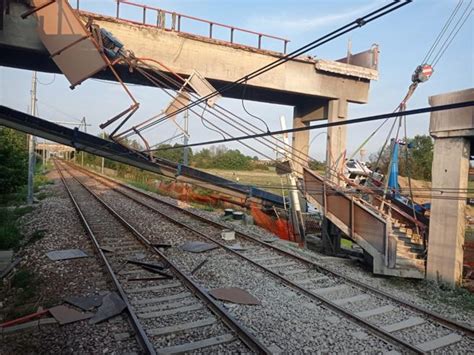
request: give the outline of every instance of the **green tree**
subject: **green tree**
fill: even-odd
[[[26,134],[4,127],[0,127],[0,194],[11,193],[16,191],[21,186],[27,184],[28,153],[27,150],[27,138]]]
[[[182,163],[183,163],[184,149],[180,144],[175,143],[174,145],[166,144],[162,144],[157,147],[158,149],[163,148],[169,148],[173,147],[175,149],[158,150],[153,153],[155,157],[164,159],[175,162]],[[189,159],[191,162],[192,156],[193,158],[193,153],[191,148],[187,148],[189,149]]]
[[[414,138],[409,140],[409,144],[411,148],[409,150],[409,154],[411,157],[411,176],[417,179],[431,180],[432,165],[433,157],[433,150],[434,146],[432,138],[428,135],[416,135]]]
[[[408,138],[408,145],[401,145],[399,152],[399,175],[407,177],[410,170],[410,177],[421,180],[431,180],[431,174],[433,155],[433,139],[428,135],[417,135],[413,138]],[[388,143],[382,154],[373,154],[369,157],[373,167],[378,167],[383,174],[388,174],[388,170],[392,151],[392,145]],[[408,162],[407,159],[407,152],[408,154]],[[376,166],[377,161],[378,161],[378,165]]]

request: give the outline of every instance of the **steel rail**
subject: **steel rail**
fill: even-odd
[[[474,337],[474,329],[470,327],[449,319],[415,304],[392,295],[360,281],[356,280],[318,264],[313,261],[277,246],[269,244],[243,232],[235,231],[237,235],[249,241],[254,242],[266,248],[301,262],[322,272],[327,273],[357,287],[388,299],[400,305],[408,308],[416,312],[421,313],[454,330],[463,331],[468,337]],[[228,226],[174,205],[166,201],[161,200],[145,192],[129,186],[114,179],[80,167],[73,166],[87,174],[97,176],[134,192],[145,197],[173,208],[202,221],[227,230]],[[113,189],[118,192],[130,197],[114,187],[109,185]]]
[[[156,355],[154,348],[147,336],[143,328],[131,306],[125,293],[112,268],[107,258],[101,249],[97,239],[88,222],[66,182],[64,175],[58,163],[54,159],[54,163],[59,173],[62,182],[69,196],[84,227],[91,240],[96,251],[104,264],[108,274],[112,280],[124,303],[125,303],[127,312],[132,325],[135,331],[139,341],[143,349],[147,354]]]
[[[394,345],[397,345],[405,349],[418,354],[424,354],[425,352],[419,348],[388,332],[358,316],[346,310],[341,306],[297,284],[285,277],[230,248],[223,243],[208,236],[195,228],[180,221],[139,200],[124,193],[110,185],[102,182],[102,183],[115,191],[160,215],[172,222],[194,233],[207,240],[218,245],[226,251],[239,257],[270,274],[274,277],[278,279],[291,288],[306,295],[307,296],[320,302],[326,307],[348,319],[360,326],[368,330],[374,335]],[[87,175],[93,178],[95,178],[91,175]]]
[[[98,201],[125,227],[143,244],[150,250],[162,258],[176,274],[181,281],[198,297],[199,297],[218,318],[232,330],[236,333],[239,339],[250,349],[258,354],[271,354],[271,352],[258,340],[251,334],[228,312],[211,297],[206,290],[196,283],[182,271],[168,258],[132,225],[128,222],[108,204],[75,176],[68,172],[75,181],[76,181]]]

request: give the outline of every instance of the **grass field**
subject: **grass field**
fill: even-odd
[[[286,178],[281,179],[274,171],[264,170],[242,171],[223,170],[217,169],[207,169],[206,172],[234,181],[244,184],[246,184],[269,191],[279,195],[283,194],[282,193],[282,183],[285,187],[288,183]]]

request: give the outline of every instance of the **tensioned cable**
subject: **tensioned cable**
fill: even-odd
[[[301,127],[283,130],[273,131],[265,133],[235,137],[219,140],[213,140],[188,144],[182,147],[189,147],[213,144],[224,143],[232,141],[251,139],[267,136],[305,131],[338,126],[348,125],[379,120],[388,118],[399,117],[401,113],[395,112],[382,114],[346,120],[331,122],[310,126]],[[423,113],[440,111],[465,107],[474,106],[474,101],[463,102],[444,105],[431,106],[404,111],[404,115],[409,116]],[[168,148],[158,149],[159,150],[165,150]]]
[[[232,118],[212,107],[210,113],[211,114],[242,133],[246,134],[247,132],[243,130],[238,126],[215,114],[212,110],[216,111],[232,121]],[[159,79],[146,72],[139,68],[136,68],[139,72],[156,85],[162,88],[167,86]],[[275,160],[275,159],[263,153],[255,148],[241,142],[239,143],[251,150],[271,160]],[[167,75],[158,71],[157,74],[169,81],[175,85],[179,84]],[[275,144],[275,148],[277,145],[274,143],[265,143],[257,139],[258,142],[263,145],[272,150],[276,149],[268,144]],[[212,124],[211,124],[209,120],[203,119],[201,114],[201,121],[205,120],[207,122],[220,131],[224,131]],[[134,133],[130,132],[130,134],[122,136],[118,136],[118,139],[123,139],[129,137]],[[232,113],[224,108],[219,106],[223,111],[228,112],[237,118],[241,119],[240,117]],[[174,98],[180,103],[183,102],[178,97]],[[307,162],[301,157],[299,157],[304,164]],[[232,135],[227,132],[225,132],[228,136],[232,137]],[[169,96],[173,96],[170,93],[166,92]],[[266,141],[270,141],[266,138],[262,139]],[[196,113],[192,110],[189,110],[194,114]],[[204,104],[205,109],[208,104]],[[194,94],[190,92],[191,95],[195,95]],[[161,117],[160,121],[164,119]],[[251,129],[246,128],[249,130],[252,132]],[[176,73],[175,75],[179,77]],[[245,120],[242,121],[246,122]],[[212,130],[211,128],[207,127]]]
[[[430,49],[428,51],[425,57],[422,61],[422,63],[427,63],[427,62],[430,58],[439,42],[444,35],[451,24],[455,16],[459,10],[463,2],[463,0],[459,0],[456,6],[453,10],[450,16],[445,23],[445,24],[436,38]]]
[[[448,37],[444,43],[444,47],[442,47],[438,53],[438,54],[433,60],[433,66],[434,68],[446,51],[456,36],[467,20],[472,13],[474,9],[472,7],[469,12],[469,6],[470,6],[472,2],[472,0],[471,0],[462,16],[461,16],[456,24],[450,33]],[[464,15],[464,21],[463,19],[462,21],[463,17]],[[458,26],[459,22],[461,24]]]
[[[288,61],[297,57],[298,56],[316,48],[345,34],[363,26],[404,6],[412,2],[412,0],[406,0],[404,1],[394,1],[384,6],[333,31],[274,61],[223,87],[203,97],[196,101],[194,101],[174,112],[173,115],[178,114],[211,98],[219,94],[237,86],[281,65]],[[167,118],[171,117],[171,114],[164,117]]]
[[[147,73],[142,69],[138,68],[136,69],[151,81],[162,86],[164,86],[162,81],[148,73]],[[221,129],[206,119],[201,115],[201,120],[203,123],[207,128],[215,131],[218,132],[218,131],[223,132]],[[274,159],[269,156],[264,154],[249,145],[242,142],[238,142],[247,148],[256,152],[271,160],[273,160]],[[237,129],[239,128],[229,123],[216,115],[212,112],[209,112],[218,118]],[[216,128],[216,130],[213,129],[204,124],[204,121]],[[196,114],[195,110],[190,109],[190,113]],[[203,115],[206,108],[207,108],[207,104],[205,104],[204,106]],[[228,132],[224,132],[225,133],[229,136],[232,137]],[[170,93],[166,93],[172,97],[173,97]],[[121,137],[118,139],[123,139],[126,137]],[[224,138],[225,140],[225,136],[221,134]],[[240,131],[244,133],[246,132],[242,131]],[[176,100],[179,101],[179,99]]]
[[[246,107],[245,104],[244,99],[245,101],[245,95],[247,86],[247,82],[244,82],[243,85],[242,95],[241,102],[242,107],[247,114],[252,117],[255,118],[260,121],[264,124],[267,130],[267,132],[270,131],[270,130],[266,122],[261,118],[249,112]]]
[[[312,157],[305,153],[293,147],[277,137],[271,137],[277,142],[272,142],[272,140],[268,138],[263,138],[268,144],[260,141],[258,142],[273,150],[277,148],[281,149],[282,147],[277,143],[281,144],[288,148],[283,148],[293,162],[295,159],[294,152],[299,154],[295,157],[301,161],[300,163],[306,164],[307,160],[314,161]],[[262,129],[216,103],[211,109],[224,116],[232,121],[232,116],[250,126],[261,132],[265,132]],[[145,63],[151,70],[155,71],[155,73],[175,86],[180,87],[181,83],[162,72]],[[148,128],[154,127],[150,124],[151,118],[144,127],[140,127],[139,131],[142,132]],[[123,132],[122,137],[128,138],[134,134],[130,129],[130,133]],[[171,73],[184,83],[185,79],[173,72]],[[235,128],[235,125],[232,125],[222,118],[211,112],[212,115],[224,121]],[[169,87],[160,80],[156,79],[162,87]],[[169,70],[171,70],[161,63],[155,60],[152,60],[155,62]],[[251,133],[257,133],[251,128],[245,127]],[[186,91],[192,96],[196,96],[192,91]],[[184,104],[179,98],[179,95],[176,99],[179,103]],[[164,118],[160,118],[157,122],[166,119]],[[237,129],[242,133],[247,133],[239,129]],[[267,145],[269,144],[276,145],[275,147]],[[260,151],[253,149],[255,152],[260,153]],[[143,58],[138,60],[143,61]],[[144,124],[142,122],[139,126]],[[147,74],[151,76],[148,72]]]
[[[56,79],[56,74],[52,74],[54,75],[52,80],[48,83],[45,83],[41,82],[37,77],[37,82],[42,85],[44,86],[48,86],[54,83]]]

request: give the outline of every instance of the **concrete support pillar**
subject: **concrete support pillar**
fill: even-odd
[[[328,105],[317,101],[316,103],[307,103],[298,105],[294,107],[293,128],[308,127],[311,121],[325,119]],[[299,176],[303,171],[303,167],[308,167],[308,161],[307,157],[309,152],[309,145],[310,131],[308,130],[293,133],[292,138],[294,169]]]
[[[474,136],[474,110],[471,106],[466,108],[432,112],[430,120],[430,133],[434,138],[434,152],[432,170],[432,196],[428,245],[427,278],[444,282],[453,286],[462,281],[463,261],[463,249],[465,234],[465,214],[466,202],[465,195],[461,193],[453,193],[453,191],[466,191],[468,184],[469,162],[471,149],[470,143]],[[465,90],[433,96],[429,98],[430,105],[435,106],[459,102],[473,101],[474,97],[474,89]],[[444,196],[438,190],[445,190],[446,199],[436,198]]]
[[[342,174],[346,153],[346,142],[347,130],[346,126],[337,126],[333,127],[329,127],[327,134],[328,135],[327,140],[326,162],[328,171],[328,178],[336,184],[342,184],[342,180],[335,175],[340,171]],[[346,100],[342,99],[335,100],[328,101],[327,112],[328,122],[337,122],[346,119],[348,104]]]
[[[309,138],[310,134],[309,130],[293,133],[292,137],[293,157],[293,165],[295,170],[297,174],[302,174],[303,168],[307,166],[307,161],[304,155],[308,155],[309,149]],[[304,116],[301,111],[301,107],[295,106],[294,111],[293,128],[308,127],[310,124],[310,122],[304,120]],[[306,161],[306,164],[303,162]]]
[[[465,219],[466,199],[451,199],[433,198],[431,206],[428,254],[427,277],[433,280],[446,282],[452,285],[460,282],[462,278],[463,262],[463,249],[465,234]],[[467,189],[468,185],[469,160],[470,144],[468,139],[460,138],[436,138],[434,145],[434,156],[432,169],[432,181],[433,195],[438,188],[442,190],[459,189]]]

